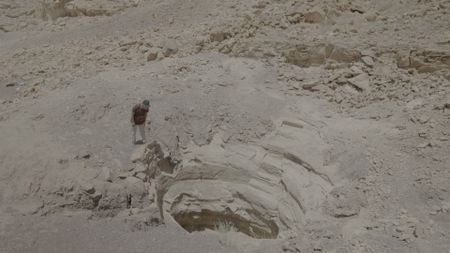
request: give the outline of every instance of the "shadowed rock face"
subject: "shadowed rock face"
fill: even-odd
[[[261,220],[260,225],[234,213],[229,209],[227,209],[223,212],[214,212],[206,209],[199,212],[186,212],[173,214],[173,218],[186,230],[190,232],[199,231],[203,231],[206,229],[215,230],[219,229],[220,224],[223,223],[228,224],[238,231],[244,233],[249,236],[260,239],[275,239],[278,235],[278,226],[273,221]],[[254,214],[256,218],[259,214]]]

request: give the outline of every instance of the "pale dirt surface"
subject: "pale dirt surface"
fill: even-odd
[[[450,252],[450,1],[362,1],[315,0],[311,1],[99,0],[48,1],[4,0],[0,2],[0,252],[334,252]],[[130,109],[144,99],[150,99],[151,105],[147,129],[148,146],[131,144]]]

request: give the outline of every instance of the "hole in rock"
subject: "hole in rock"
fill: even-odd
[[[189,211],[185,211],[173,214],[172,215],[176,222],[189,232],[200,231],[207,229],[213,230],[225,233],[228,232],[240,232],[257,239],[273,239],[277,238],[279,231],[278,226],[272,221],[263,219],[260,215],[253,210],[246,210],[248,214],[250,214],[251,219],[248,219],[234,213],[227,209],[222,212],[211,211],[203,208],[200,212]]]

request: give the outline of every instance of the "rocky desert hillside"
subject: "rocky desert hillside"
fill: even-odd
[[[333,253],[356,252],[450,252],[450,0],[354,0],[246,0],[0,0],[0,252],[326,252]],[[148,98],[151,104],[147,128],[148,142],[138,146],[131,142],[130,116],[132,106]]]

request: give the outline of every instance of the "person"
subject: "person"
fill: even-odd
[[[137,144],[136,139],[136,133],[138,127],[142,139],[142,143],[146,143],[145,131],[145,127],[147,116],[149,110],[150,104],[149,100],[145,100],[141,103],[135,105],[132,109],[131,122],[133,130],[133,144]]]

